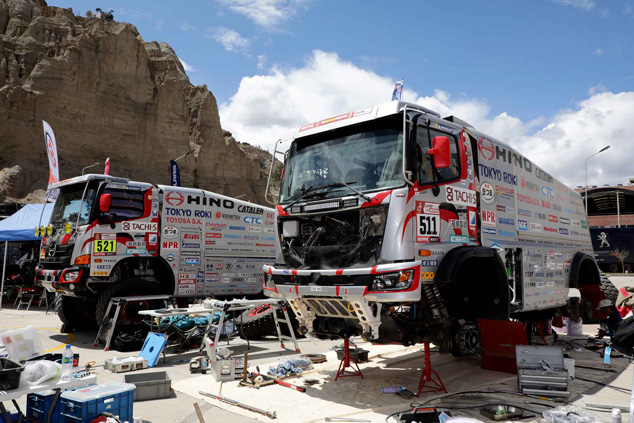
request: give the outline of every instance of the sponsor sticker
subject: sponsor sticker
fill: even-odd
[[[450,238],[450,242],[453,243],[469,243],[469,237],[465,235],[451,235]]]
[[[491,210],[482,210],[481,214],[482,216],[482,224],[485,226],[491,226],[495,227],[496,225],[496,212]]]
[[[126,250],[126,254],[147,254],[147,250],[144,248],[127,248]]]
[[[449,220],[449,227],[453,229],[468,229],[468,222],[465,220]]]
[[[497,234],[496,233],[496,230],[492,228],[482,228],[482,232],[486,234],[493,235]]]
[[[163,241],[162,244],[162,249],[167,250],[174,250],[179,249],[179,242],[177,241]]]
[[[130,232],[158,232],[158,223],[154,222],[145,222],[125,221],[122,225],[122,230]]]
[[[528,231],[528,223],[526,220],[522,220],[518,219],[518,230],[527,231]]]
[[[178,237],[179,231],[177,227],[173,226],[165,226],[162,230],[162,234],[164,238],[169,239],[173,239],[177,237]]]
[[[481,197],[482,201],[486,204],[492,204],[494,200],[495,194],[495,192],[493,186],[489,183],[484,183],[481,187]]]
[[[421,266],[428,267],[433,267],[438,266],[438,261],[436,260],[422,260],[421,262]]]
[[[477,206],[476,197],[475,191],[461,188],[454,186],[446,186],[446,195],[447,201],[456,205],[461,205],[466,207],[470,206],[475,208]]]
[[[151,233],[149,234],[148,235],[148,240],[147,242],[149,246],[156,246],[158,241],[158,234],[156,233]]]

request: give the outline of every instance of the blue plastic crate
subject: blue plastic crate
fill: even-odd
[[[19,420],[19,415],[18,413],[8,412],[10,420],[11,421],[7,423],[11,423],[18,422]],[[6,423],[3,417],[1,413],[0,414],[0,423]]]
[[[46,416],[49,410],[55,395],[55,393],[53,392],[49,394],[36,393],[27,395],[27,404],[26,417],[29,422],[38,423],[46,423]],[[59,400],[58,400],[54,408],[53,413],[51,416],[50,423],[60,423],[60,410],[61,404]]]
[[[133,421],[133,397],[135,385],[116,382],[110,382],[105,384],[99,385],[78,390],[74,392],[67,392],[63,393],[60,399],[61,405],[61,415],[59,423],[89,423],[101,413],[106,412],[119,416],[119,420],[124,421]]]

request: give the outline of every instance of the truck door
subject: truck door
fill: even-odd
[[[94,236],[91,269],[91,276],[108,276],[117,262],[129,257],[152,256],[157,254],[158,244],[158,216],[153,216],[152,209],[152,189],[118,184],[107,184],[100,195],[110,195],[110,210],[106,213],[100,213],[99,223],[94,229]]]
[[[423,193],[416,196],[416,213],[417,221],[414,227],[416,243],[444,242],[457,245],[475,243],[476,194],[470,148],[463,135],[457,130],[448,126],[433,122],[425,122],[417,126],[414,156],[417,185],[423,187]],[[429,150],[435,147],[435,137],[445,137],[449,139],[450,155],[449,167],[436,168]]]

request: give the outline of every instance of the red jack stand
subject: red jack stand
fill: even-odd
[[[448,393],[438,373],[432,369],[431,365],[430,348],[429,342],[425,342],[424,347],[425,351],[424,355],[425,359],[425,366],[422,372],[417,393],[417,397],[420,397],[421,393],[443,392]]]
[[[364,377],[356,361],[350,357],[350,345],[349,338],[345,336],[344,341],[344,358],[341,360],[335,380],[336,382],[339,377],[344,377],[361,376],[362,380]],[[345,370],[349,368],[352,370]]]

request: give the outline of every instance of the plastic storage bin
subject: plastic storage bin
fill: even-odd
[[[133,384],[137,387],[134,393],[134,401],[140,401],[166,398],[170,397],[171,381],[166,371],[161,371],[157,372],[138,374],[129,374],[124,376],[125,382]]]
[[[109,382],[104,384],[96,385],[74,391],[62,393],[60,398],[61,406],[61,414],[60,423],[89,423],[94,419],[102,412],[108,412],[119,417],[121,421],[133,421],[133,392],[136,385],[117,382]]]
[[[9,419],[10,417],[10,422],[5,422],[5,421],[1,413],[0,414],[0,423],[15,423],[19,421],[19,413],[15,412],[12,412],[8,411]]]
[[[25,367],[16,362],[5,358],[0,358],[0,391],[6,391],[16,389],[19,387],[20,381],[20,375]]]
[[[50,408],[52,402],[55,395],[54,391],[46,391],[42,393],[27,394],[27,406],[26,413],[27,421],[35,423],[46,423],[46,416]],[[58,400],[53,410],[53,414],[51,416],[50,423],[60,423],[60,414],[61,402]]]
[[[28,326],[24,328],[12,330],[4,332],[0,335],[0,339],[4,345],[11,359],[17,361],[24,361],[44,354],[44,349],[38,336],[36,326]]]

